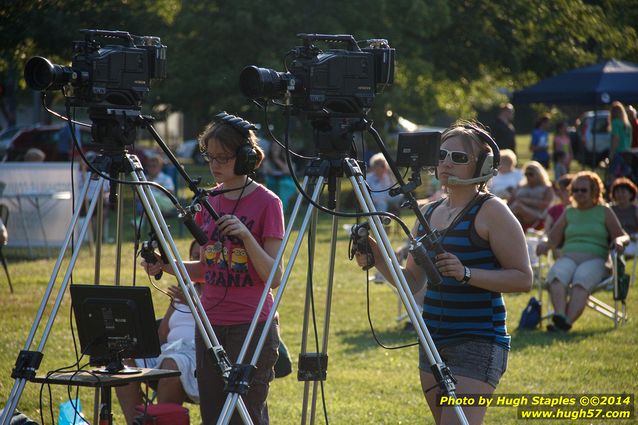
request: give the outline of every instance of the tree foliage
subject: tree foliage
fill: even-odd
[[[355,0],[346,2],[334,0],[298,2],[290,0],[107,0],[96,2],[85,0],[32,1],[10,1],[0,9],[0,71],[6,78],[10,71],[21,70],[29,56],[38,54],[69,62],[72,42],[81,28],[119,29],[142,35],[159,35],[168,47],[169,78],[154,87],[150,103],[167,103],[175,110],[182,110],[197,126],[206,122],[213,112],[224,109],[252,115],[256,111],[238,91],[238,75],[243,67],[251,64],[283,71],[282,58],[288,50],[300,43],[295,34],[302,32],[353,34],[357,39],[386,38],[398,50],[395,85],[376,99],[373,116],[380,119],[387,109],[418,122],[432,122],[439,116],[475,116],[477,112],[505,100],[511,91],[557,73],[610,58],[638,62],[637,9],[631,0],[553,0],[511,0],[505,3],[482,0]]]

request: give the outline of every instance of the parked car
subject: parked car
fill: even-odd
[[[73,149],[73,143],[69,129],[67,124],[62,123],[51,125],[36,125],[25,128],[18,132],[9,143],[6,152],[7,161],[22,161],[26,152],[31,148],[37,148],[41,150],[45,153],[45,161],[66,161],[70,156]],[[92,140],[90,128],[82,126],[76,126],[76,136],[82,145],[89,144]]]
[[[13,126],[5,129],[0,132],[0,158],[3,158],[11,145],[13,141],[22,131],[29,127],[23,126]]]
[[[581,115],[581,123],[579,129],[579,134],[584,151],[584,155],[583,160],[584,164],[589,164],[596,163],[608,157],[611,144],[611,136],[608,127],[609,111],[605,110],[600,110],[595,112],[593,111],[588,111]]]

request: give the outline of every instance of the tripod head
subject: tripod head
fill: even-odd
[[[88,107],[89,116],[92,122],[91,131],[94,144],[98,146],[100,151],[109,152],[121,152],[123,155],[126,151],[126,146],[132,145],[135,141],[137,129],[139,123],[140,109],[126,109],[95,107]]]
[[[344,159],[348,157],[354,157],[355,153],[353,149],[354,132],[363,131],[367,128],[367,124],[361,116],[354,116],[351,114],[340,114],[330,113],[321,117],[311,118],[311,123],[313,130],[313,141],[319,157],[323,159]]]

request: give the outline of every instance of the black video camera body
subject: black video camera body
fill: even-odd
[[[287,66],[287,72],[278,72],[271,69],[249,66],[243,69],[240,78],[240,87],[243,94],[252,99],[261,99],[282,98],[288,91],[293,106],[305,112],[315,112],[324,111],[360,115],[372,107],[374,98],[385,86],[393,83],[395,50],[389,47],[388,42],[380,39],[368,40],[368,47],[360,48],[352,35],[297,34],[304,41],[304,45],[293,49],[289,54],[294,58]],[[330,49],[322,51],[311,43],[315,41],[347,43],[346,49]]]
[[[27,61],[24,76],[28,86],[34,90],[60,90],[69,83],[73,92],[68,97],[71,105],[76,107],[133,109],[137,110],[141,109],[141,102],[150,90],[150,82],[154,79],[164,79],[166,75],[166,46],[162,45],[159,37],[147,36],[135,36],[123,31],[81,30],[85,37],[84,41],[75,41],[73,45],[72,67],[52,64],[48,59],[36,56]],[[101,44],[97,39],[118,40],[123,44]]]

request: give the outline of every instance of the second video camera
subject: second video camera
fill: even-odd
[[[304,44],[291,50],[292,62],[286,64],[286,72],[279,72],[271,69],[249,66],[243,69],[240,75],[240,89],[245,96],[252,99],[275,99],[284,98],[286,93],[290,93],[292,105],[304,112],[320,112],[324,111],[359,115],[366,112],[372,107],[374,98],[385,86],[393,83],[394,69],[395,49],[390,48],[387,41],[381,39],[367,40],[368,47],[360,48],[352,35],[297,34]],[[315,41],[346,43],[346,49],[331,49],[323,51],[311,43]]]

